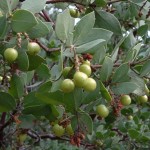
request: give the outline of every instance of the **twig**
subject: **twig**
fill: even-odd
[[[52,22],[53,26],[55,25],[54,21],[52,20],[45,10],[42,10],[42,12],[44,16],[48,22]]]
[[[128,64],[133,67],[134,66],[138,64],[142,64],[146,61],[150,59],[150,56],[142,60],[136,62],[130,63]],[[95,64],[97,65],[92,65],[90,66],[94,69],[103,67],[102,66],[102,65]],[[112,66],[114,67],[118,67],[123,63],[116,63]]]
[[[49,48],[47,47],[37,40],[36,39],[36,43],[38,43],[40,47],[44,49],[45,51],[51,53],[49,52],[59,51],[60,51],[60,50],[59,46],[58,48]]]
[[[65,2],[64,3],[66,2],[67,3],[72,3],[81,5],[86,6],[88,5],[86,4],[72,0],[49,0],[45,3],[48,4],[52,4]],[[112,4],[117,2],[121,2],[123,0],[113,0],[115,1],[110,1],[106,3],[108,4]],[[90,7],[96,7],[96,5],[94,4],[89,4]]]

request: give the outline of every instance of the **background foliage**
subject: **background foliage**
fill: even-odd
[[[150,72],[150,0],[67,0],[38,0],[34,1],[28,0],[23,1],[13,0],[0,0],[0,83],[0,149],[12,149],[48,149],[61,150],[90,149],[119,150],[134,149],[145,150],[150,148],[150,101],[149,103]],[[82,89],[76,87],[74,91],[70,93],[65,93],[60,90],[61,82],[66,78],[72,79],[73,75],[80,65],[85,60],[89,60],[91,64],[92,73],[91,77],[95,79],[98,87],[92,92],[87,92]],[[53,126],[58,123],[64,127],[71,123],[73,129],[74,135],[69,136],[66,132],[63,136],[57,137],[52,130]],[[16,61],[12,63],[8,63],[4,57],[4,52],[6,48],[15,48],[18,53],[18,57]],[[36,55],[30,55],[27,51],[27,46],[30,41],[40,44],[41,52]],[[104,104],[109,110],[109,115],[105,119],[98,116],[96,112],[96,107],[100,104]],[[128,106],[123,106],[120,102],[120,97],[125,94],[129,94],[133,102]],[[64,68],[69,66],[73,67],[67,77],[62,75]],[[139,96],[148,95],[148,102],[144,103],[139,103]],[[76,19],[70,15],[70,9],[74,9],[78,14]]]

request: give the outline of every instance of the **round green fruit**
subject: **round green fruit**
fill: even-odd
[[[30,42],[29,44],[28,42],[27,50],[28,48],[27,53],[31,55],[35,55],[39,53],[41,49],[39,45],[38,44],[34,42]]]
[[[74,132],[70,123],[68,126],[67,124],[66,130],[67,134],[71,136],[74,135]]]
[[[107,117],[109,115],[109,111],[107,107],[105,105],[101,104],[102,105],[98,105],[96,108],[96,111],[99,116],[103,118]]]
[[[146,103],[148,100],[148,96],[146,95],[142,96],[139,96],[138,99],[140,103]]]
[[[80,16],[80,12],[76,9],[70,9],[69,12],[70,10],[70,15],[74,18],[78,18]]]
[[[131,101],[131,99],[129,95],[125,95],[121,96],[121,100],[120,98],[122,105],[126,106],[130,105]]]
[[[86,60],[82,63],[87,65],[90,66],[90,64],[91,64],[89,60]]]
[[[91,72],[91,67],[88,65],[84,64],[80,66],[79,69],[80,71],[84,73],[89,77],[90,76],[92,71]]]
[[[127,118],[129,119],[127,120],[133,120],[133,116],[131,115],[130,114]]]
[[[26,140],[27,136],[27,134],[20,134],[18,137],[20,142],[22,143]]]
[[[61,126],[57,124],[55,124],[52,129],[54,133],[57,137],[60,137],[64,135],[65,129]]]
[[[94,91],[95,90],[97,85],[96,81],[92,78],[87,78],[85,82],[83,87],[85,91]]]
[[[73,81],[70,79],[66,79],[62,81],[61,86],[61,90],[65,93],[69,93],[73,91],[75,86]]]
[[[73,80],[75,84],[75,86],[79,87],[83,87],[86,80],[88,78],[86,74],[82,72],[79,71],[75,73],[73,79]]]
[[[68,74],[72,68],[73,67],[65,67],[63,70],[62,74],[65,78],[66,76],[67,78]]]
[[[4,52],[4,57],[6,60],[7,61],[10,63],[14,62],[17,58],[18,57],[18,53],[16,49],[12,48],[7,48]]]

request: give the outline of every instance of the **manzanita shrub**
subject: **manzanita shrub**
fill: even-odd
[[[0,0],[0,149],[5,150],[19,149],[38,150],[69,150],[73,149],[110,150],[146,150],[150,149],[150,100],[149,102],[150,73],[150,0],[19,0]]]

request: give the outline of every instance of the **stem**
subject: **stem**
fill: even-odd
[[[40,41],[36,40],[36,43],[38,43],[40,47],[44,49],[45,51],[51,53],[49,52],[59,51],[60,51],[60,50],[59,46],[58,48],[49,48],[42,44]]]
[[[77,4],[84,6],[86,6],[88,5],[80,2],[77,2],[73,0],[49,0],[45,3],[47,4],[51,4],[60,3],[66,3],[64,2],[68,3],[72,3]],[[117,2],[121,2],[123,0],[113,0],[115,1],[110,1],[106,3],[108,4],[112,4]],[[94,4],[89,4],[90,7],[96,7],[96,5]]]
[[[1,117],[0,126],[4,124],[5,123],[6,113],[7,112],[3,112]]]

